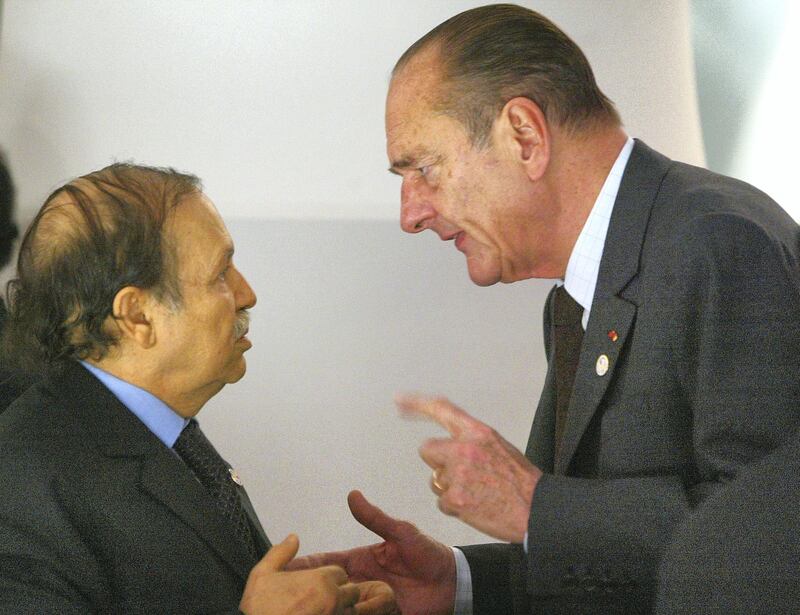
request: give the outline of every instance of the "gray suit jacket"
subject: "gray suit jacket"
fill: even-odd
[[[214,502],[182,461],[141,423],[115,396],[78,363],[69,363],[62,373],[53,374],[28,389],[0,417],[0,613],[235,613],[250,569],[256,562],[249,557],[215,507]],[[248,500],[246,508],[259,535],[260,555],[268,549],[268,542]]]
[[[609,227],[590,318],[585,334],[560,456],[554,459],[554,385],[550,298],[545,309],[545,345],[550,365],[525,454],[546,473],[535,491],[529,524],[529,553],[525,557],[519,547],[496,545],[465,548],[473,577],[476,613],[648,613],[652,608],[659,559],[674,527],[695,505],[749,463],[769,453],[800,425],[800,315],[798,227],[771,199],[747,184],[669,160],[637,141],[623,177]],[[609,370],[600,376],[596,368],[600,355],[608,357]]]
[[[767,615],[800,613],[800,479],[800,435],[796,435],[789,443],[747,469],[738,477],[705,501],[675,533],[662,562],[656,612],[660,615]]]

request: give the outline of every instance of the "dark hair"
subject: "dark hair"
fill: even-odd
[[[17,277],[8,283],[9,319],[4,338],[4,351],[8,359],[25,368],[35,369],[67,359],[102,358],[118,340],[106,327],[116,293],[127,285],[153,290],[157,299],[178,306],[181,299],[173,247],[164,239],[163,228],[170,211],[186,196],[202,190],[199,179],[172,169],[118,163],[72,181],[54,191],[47,199],[23,236],[18,260]]]
[[[18,230],[12,219],[15,197],[15,191],[10,172],[2,152],[0,152],[0,269],[9,262],[14,241],[18,234]]]
[[[552,22],[537,12],[511,4],[495,4],[465,11],[445,21],[414,43],[399,59],[393,71],[394,76],[415,56],[424,49],[435,48],[441,63],[443,81],[436,110],[452,115],[464,125],[474,144],[486,145],[494,121],[507,101],[519,96],[529,98],[540,107],[548,120],[567,129],[578,130],[599,123],[620,124],[620,118],[613,104],[598,87],[587,59],[578,46]]]

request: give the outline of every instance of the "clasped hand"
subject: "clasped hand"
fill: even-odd
[[[397,399],[398,406],[406,415],[430,418],[449,430],[450,438],[427,440],[420,449],[421,457],[434,469],[436,485],[432,485],[442,512],[456,516],[479,530],[502,540],[521,543],[527,528],[533,494],[542,472],[528,461],[521,453],[492,429],[443,398],[405,396]],[[312,555],[295,559],[286,566],[287,570],[324,570],[330,567],[341,567],[354,582],[375,579],[385,582],[394,590],[398,606],[404,615],[449,615],[453,612],[456,584],[456,565],[452,549],[423,534],[411,523],[393,518],[368,502],[359,491],[348,494],[348,503],[355,520],[383,538],[383,542],[346,551]],[[389,588],[380,582],[376,595],[383,599],[383,587]]]
[[[404,615],[452,615],[456,584],[456,570],[455,559],[451,548],[436,541],[419,531],[413,524],[393,518],[368,502],[360,492],[354,491],[348,495],[348,504],[355,519],[365,527],[383,538],[383,542],[346,551],[318,554],[297,558],[287,568],[295,570],[305,568],[311,569],[325,565],[336,565],[344,568],[352,580],[380,579],[390,585],[395,592],[398,605]]]
[[[291,533],[284,541],[272,548],[250,573],[239,607],[245,615],[398,615],[393,591],[387,584],[377,581],[354,583],[349,581],[347,573],[339,566],[327,565],[311,569],[289,571],[285,569],[295,556],[299,547],[298,538]]]

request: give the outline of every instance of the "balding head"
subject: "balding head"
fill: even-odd
[[[16,278],[9,283],[10,321],[5,343],[7,354],[28,368],[65,359],[102,358],[117,341],[115,331],[107,326],[116,293],[127,285],[151,290],[158,299],[177,305],[181,300],[171,248],[163,231],[169,212],[187,195],[199,193],[201,189],[198,178],[172,170],[124,164],[115,164],[77,179],[57,189],[49,196],[26,232],[21,245]]]
[[[421,68],[438,65],[436,101],[431,110],[451,115],[463,124],[475,145],[485,145],[494,121],[505,104],[512,98],[525,97],[535,102],[551,124],[572,132],[595,129],[598,125],[619,125],[620,120],[613,104],[597,86],[591,67],[579,47],[551,21],[537,12],[511,4],[495,4],[465,11],[445,21],[418,40],[399,59],[393,71],[393,79],[406,78]]]

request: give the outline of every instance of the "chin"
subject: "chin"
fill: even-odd
[[[226,378],[226,383],[231,384],[237,382],[243,378],[247,371],[246,360],[242,356],[240,360],[236,366],[232,368],[228,375],[228,378]]]
[[[468,270],[469,276],[472,282],[477,285],[483,287],[491,286],[501,281],[501,277],[500,273],[481,271],[470,267]]]
[[[472,282],[479,286],[484,287],[493,285],[501,281],[502,277],[502,269],[496,254],[486,254],[485,251],[483,255],[467,256],[467,267],[469,276]]]

